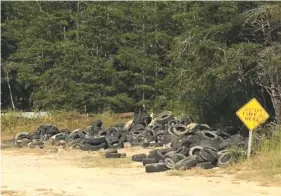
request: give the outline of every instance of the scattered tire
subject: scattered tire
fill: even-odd
[[[163,161],[164,157],[165,154],[169,152],[176,150],[172,148],[166,148],[168,149],[154,150],[149,152],[148,158],[155,158],[159,163],[159,161]]]
[[[31,133],[25,132],[21,132],[17,134],[16,135],[14,139],[17,140],[21,140],[25,138],[28,138],[30,134]]]
[[[132,156],[132,161],[138,162],[142,162],[143,159],[148,157],[147,156],[146,154],[137,154]]]
[[[143,166],[147,165],[148,164],[158,163],[158,161],[154,158],[143,158],[142,160]]]
[[[105,142],[106,141],[104,136],[101,136],[97,137],[93,136],[85,135],[85,138],[82,140],[86,141],[84,142],[89,144],[92,145],[98,145]]]
[[[192,156],[187,157],[183,159],[176,163],[174,169],[179,170],[184,170],[189,169],[194,166],[198,163],[198,157],[196,155],[192,155]]]
[[[217,166],[220,167],[224,167],[228,165],[233,161],[233,157],[231,153],[230,152],[226,152],[222,154],[219,158],[217,162]]]
[[[108,149],[106,153],[118,153],[118,150],[113,148],[109,148],[111,149]]]
[[[161,172],[167,171],[168,169],[164,163],[156,163],[152,164],[149,164],[145,165],[145,169],[146,173],[150,173]]]
[[[166,165],[169,169],[174,169],[176,163],[181,160],[185,158],[185,156],[181,154],[174,152],[168,152],[170,153],[166,153],[164,156],[164,160],[163,160]]]
[[[82,142],[82,143],[77,144],[82,151],[95,151],[99,150],[103,148],[106,148],[107,146],[107,144],[105,142],[98,145],[92,145],[85,143]]]
[[[203,169],[210,169],[214,168],[214,164],[213,166],[211,162],[200,162],[202,163],[197,163],[195,167]]]
[[[109,159],[112,158],[122,158],[126,157],[126,154],[124,153],[106,153],[105,156],[105,158]]]
[[[204,149],[200,150],[199,155],[201,157],[206,161],[209,162],[214,163],[212,164],[216,163],[217,159],[217,151],[216,151],[212,148],[207,147],[203,147],[203,148]]]
[[[85,137],[87,134],[88,133],[84,130],[80,130],[76,133],[78,134],[80,138],[85,138]]]

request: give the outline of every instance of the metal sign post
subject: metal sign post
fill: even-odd
[[[248,145],[247,158],[249,159],[251,153],[252,139],[252,131],[249,131]]]
[[[248,159],[250,157],[252,144],[252,131],[257,128],[257,127],[263,123],[269,118],[269,114],[266,111],[261,105],[258,101],[257,99],[253,98],[246,104],[237,111],[236,114],[239,118],[244,124],[248,129],[249,131],[248,148],[247,155]]]

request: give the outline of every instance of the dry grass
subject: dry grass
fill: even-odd
[[[23,155],[27,154],[40,156],[38,155],[46,155],[46,149],[42,149],[38,148],[31,149],[27,147],[20,148],[13,147],[9,148],[1,149],[1,151],[9,152],[10,154],[15,155]]]
[[[191,168],[193,169],[182,171],[174,170],[170,170],[165,173],[169,176],[191,176],[198,175],[206,177],[219,177],[222,175],[217,171],[219,170],[213,169],[207,169],[195,168]]]
[[[15,191],[11,190],[1,190],[1,195],[4,196],[21,196],[24,195],[20,192]]]
[[[108,113],[103,114],[99,114],[88,116],[74,112],[53,112],[47,116],[42,118],[31,119],[21,118],[12,115],[2,116],[1,119],[1,141],[5,139],[9,139],[15,135],[16,133],[24,131],[31,132],[35,131],[39,126],[41,124],[52,124],[60,129],[65,129],[73,130],[79,128],[84,128],[91,125],[95,121],[99,119],[103,121],[103,127],[107,127],[119,123],[124,123],[128,120],[120,119],[115,115]]]
[[[264,141],[262,145],[257,154],[253,156],[248,160],[242,160],[238,163],[225,168],[226,173],[232,174],[238,179],[248,180],[260,182],[259,183],[264,186],[281,186],[281,129],[279,128],[275,135],[270,139]]]

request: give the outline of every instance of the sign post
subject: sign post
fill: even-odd
[[[263,123],[269,118],[269,114],[266,111],[258,101],[257,99],[253,98],[246,104],[237,111],[236,114],[239,118],[244,124],[248,129],[249,131],[248,148],[247,155],[248,159],[250,157],[252,142],[252,134],[253,130]]]

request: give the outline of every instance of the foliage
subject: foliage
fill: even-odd
[[[2,2],[1,35],[2,62],[1,71],[2,105],[4,109],[11,107],[10,93],[8,87],[9,81],[16,108],[22,110],[55,110],[60,109],[82,111],[93,112],[102,112],[109,110],[116,112],[125,112],[132,111],[144,104],[155,111],[167,109],[180,113],[188,113],[196,119],[209,124],[237,124],[235,111],[253,97],[258,98],[269,113],[279,121],[281,120],[281,32],[281,4],[277,2],[87,2],[37,2]]]

